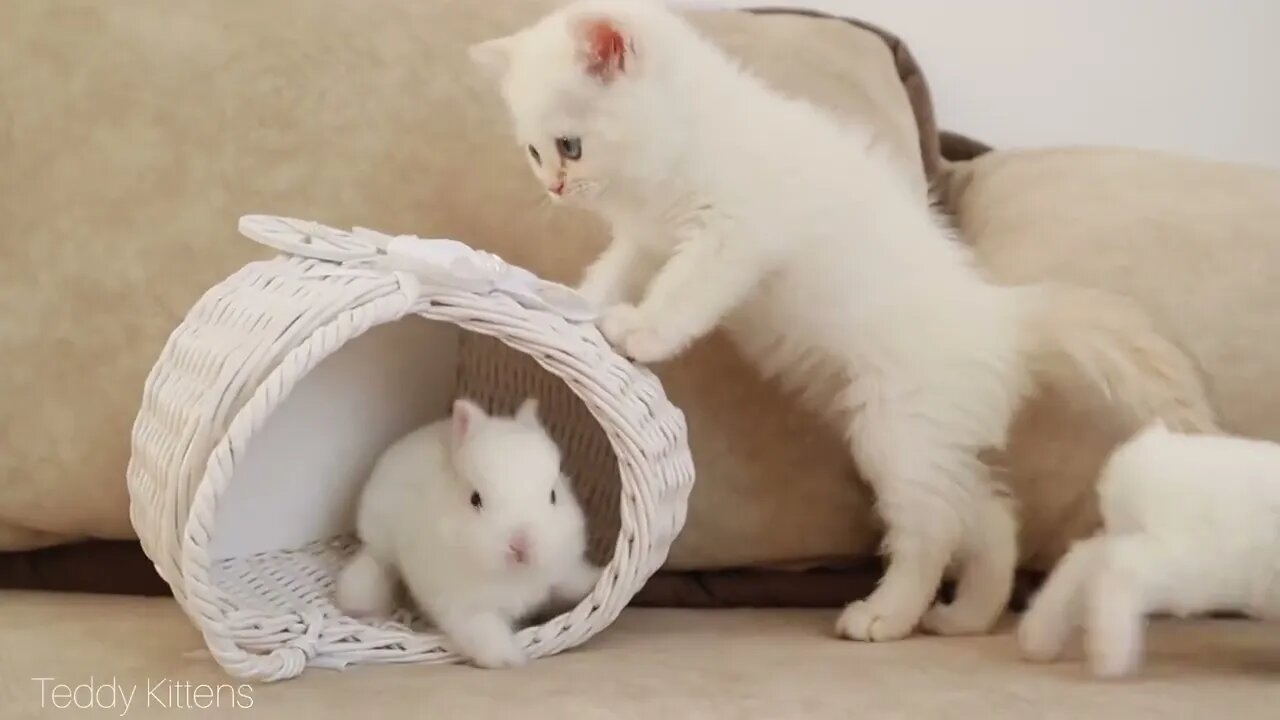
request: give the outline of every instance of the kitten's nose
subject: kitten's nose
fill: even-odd
[[[562,178],[558,179],[554,185],[548,188],[551,193],[557,196],[562,195],[565,183]]]
[[[508,553],[511,559],[517,564],[523,564],[527,563],[531,555],[531,542],[526,532],[522,530],[514,533],[509,540],[508,549]]]

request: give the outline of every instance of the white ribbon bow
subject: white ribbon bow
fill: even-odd
[[[239,221],[239,231],[250,239],[287,254],[320,260],[351,268],[370,268],[412,273],[422,284],[481,294],[499,293],[509,296],[524,307],[552,312],[573,322],[588,323],[596,319],[598,312],[586,299],[568,287],[542,279],[526,269],[508,264],[498,256],[450,239],[425,239],[410,235],[394,236],[359,227],[347,232],[309,221],[266,215],[245,215]]]

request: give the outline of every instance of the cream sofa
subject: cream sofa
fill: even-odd
[[[545,9],[550,0],[219,3],[12,0],[0,5],[0,137],[13,138],[1,167],[0,354],[9,370],[0,384],[0,550],[53,547],[44,554],[0,554],[0,585],[152,593],[159,588],[131,538],[123,474],[140,384],[166,334],[204,289],[258,253],[233,233],[239,213],[267,212],[465,239],[555,279],[572,281],[599,244],[602,230],[586,218],[544,214],[491,91],[468,77],[463,44],[511,29]],[[309,672],[298,680],[251,689],[252,714],[345,717],[361,712],[428,717],[809,717],[974,715],[1020,717],[1277,716],[1280,631],[1245,621],[1157,622],[1146,679],[1111,686],[1090,682],[1077,662],[1041,668],[1019,662],[1010,635],[861,646],[832,639],[833,610],[644,608],[629,609],[614,627],[580,649],[515,672],[489,674],[462,667],[386,667]],[[1125,150],[1073,149],[942,157],[923,76],[893,37],[831,19],[722,13],[700,18],[710,33],[776,84],[874,124],[917,175],[922,195],[930,182],[991,275],[1010,282],[1069,280],[1132,294],[1201,365],[1225,426],[1238,432],[1280,440],[1280,293],[1280,176],[1269,171]],[[640,598],[644,605],[832,605],[867,589],[866,574],[718,572],[726,569],[847,565],[870,557],[877,533],[868,497],[837,438],[754,374],[715,337],[658,373],[690,418],[699,477],[686,526],[665,573]],[[201,650],[200,638],[170,599],[0,591],[0,719],[52,714],[53,685],[115,682],[141,688],[128,717],[167,716],[187,686],[234,684]],[[1009,480],[1023,502],[1025,565],[1042,569],[1095,524],[1092,473],[1114,436],[1046,395],[1020,420]],[[86,538],[119,541],[108,550],[64,543]],[[167,688],[146,706],[147,682]],[[78,562],[45,562],[85,549]]]

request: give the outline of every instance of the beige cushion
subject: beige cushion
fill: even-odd
[[[1138,300],[1162,331],[1192,355],[1205,372],[1211,398],[1226,430],[1280,441],[1280,219],[1280,172],[1147,152],[1105,149],[1067,149],[993,153],[953,166],[943,191],[966,237],[975,244],[983,266],[997,279],[1015,284],[1053,279],[1124,293]],[[1043,567],[1057,557],[1070,539],[1090,531],[1097,521],[1093,490],[1097,465],[1114,440],[1087,418],[1068,416],[1063,402],[1044,397],[1029,408],[1015,429],[1009,473],[1024,507],[1024,549],[1030,565]]]
[[[0,188],[0,353],[7,369],[0,382],[0,548],[35,546],[79,536],[129,537],[124,478],[131,428],[143,380],[168,333],[202,291],[260,252],[235,232],[237,216],[255,211],[465,240],[555,279],[572,282],[601,245],[600,227],[589,219],[547,209],[511,137],[497,95],[470,67],[463,48],[472,42],[513,31],[553,4],[550,0],[226,3],[215,0],[61,3],[15,0],[0,3],[0,135],[17,141],[5,146]],[[687,411],[699,476],[686,531],[672,555],[673,567],[699,567],[810,560],[870,547],[872,531],[865,491],[854,482],[844,445],[760,382],[718,339],[661,371],[673,398]],[[912,168],[921,164],[912,111],[887,47],[874,34],[844,23],[812,18],[721,13],[700,20],[715,36],[786,90],[871,119]]]

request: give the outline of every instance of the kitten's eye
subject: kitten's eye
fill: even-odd
[[[570,160],[576,160],[580,159],[582,151],[580,138],[574,137],[562,137],[556,139],[556,146],[559,153],[563,158]]]
[[[481,496],[478,491],[473,491],[470,497],[470,503],[472,507],[478,510],[482,508],[483,504]]]
[[[556,503],[556,493],[554,489],[552,489],[550,493],[550,503],[553,505],[557,504]]]
[[[540,154],[534,146],[530,145],[527,148],[528,152],[535,162],[541,165],[541,161]]]

